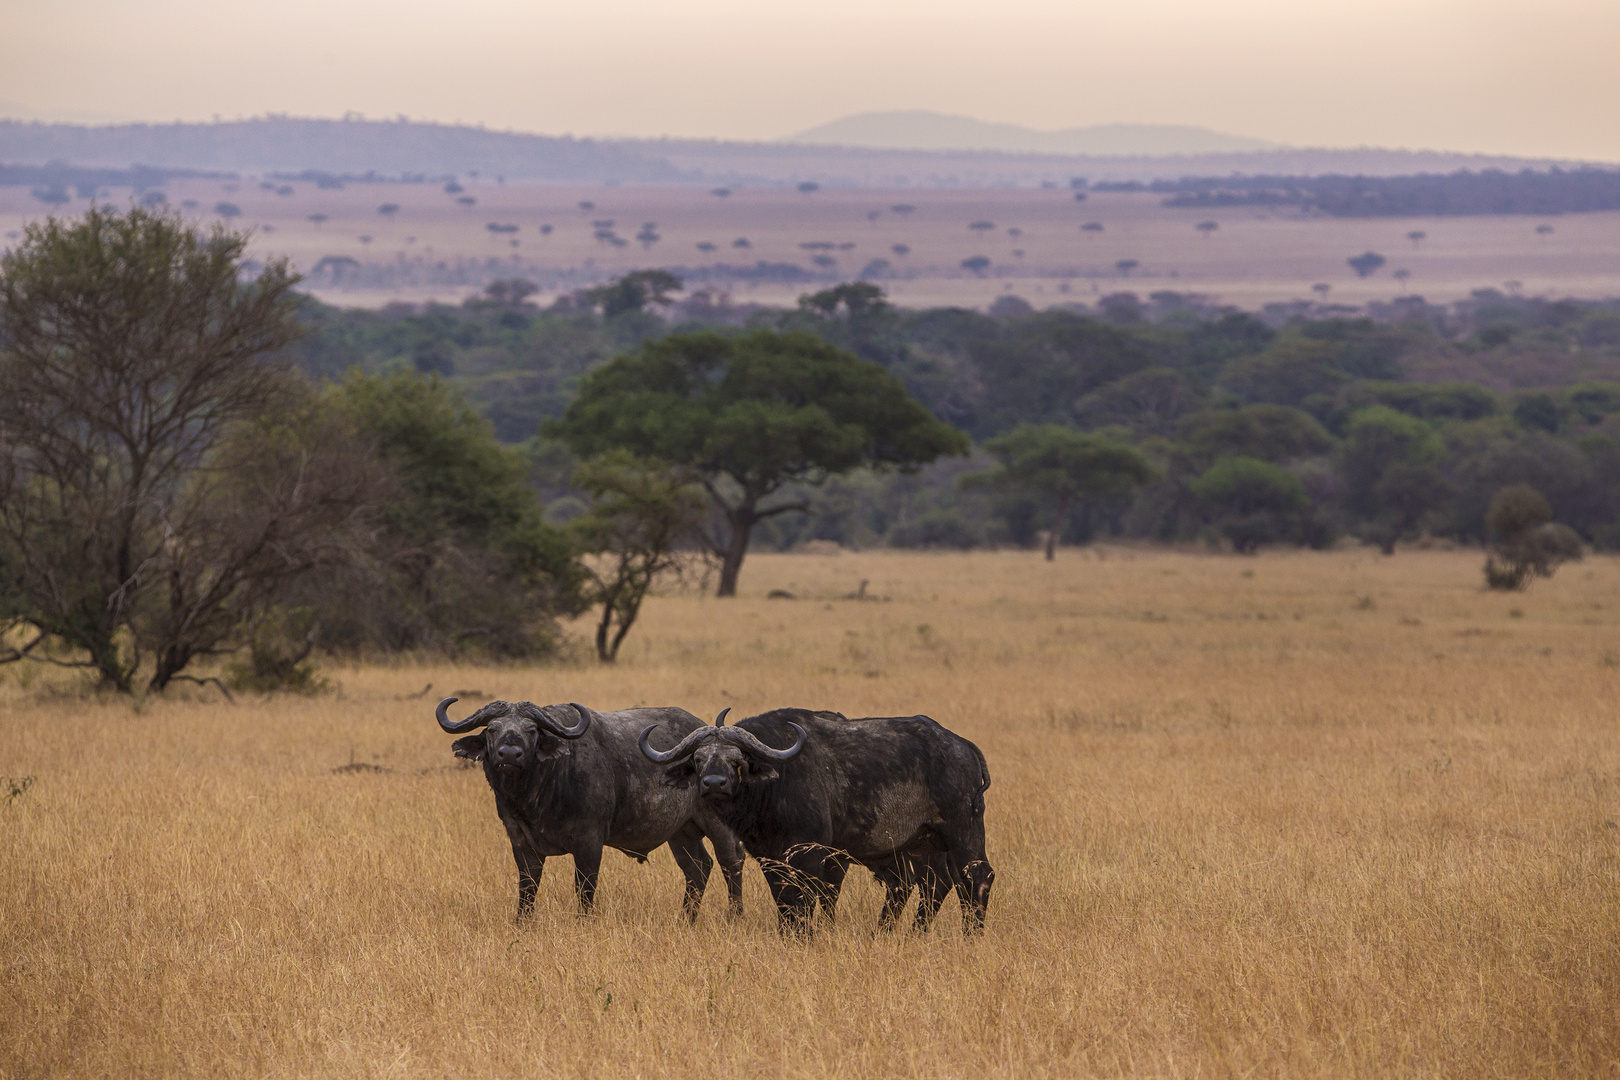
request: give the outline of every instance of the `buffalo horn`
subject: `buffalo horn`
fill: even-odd
[[[747,730],[734,727],[726,730],[725,736],[741,744],[750,752],[770,760],[785,761],[795,757],[802,749],[807,737],[805,730],[795,723],[788,723],[797,733],[796,741],[788,748],[780,750],[769,747]]]
[[[564,727],[552,718],[542,709],[528,702],[521,702],[516,707],[516,712],[525,718],[537,722],[553,734],[564,739],[576,739],[582,736],[591,725],[591,715],[585,708],[576,703],[571,703],[571,707],[576,711],[580,721],[573,727]]]
[[[660,725],[654,724],[645,728],[639,737],[638,744],[643,754],[653,762],[662,764],[677,760],[690,754],[697,743],[709,733],[709,729],[700,728],[691,732],[669,751],[659,751],[652,748],[649,744],[650,733]]]
[[[447,697],[440,702],[436,709],[436,717],[439,724],[446,733],[460,734],[486,724],[497,715],[504,713],[508,707],[506,703],[499,701],[491,702],[460,721],[451,721],[448,715],[448,706],[459,700],[455,697]]]
[[[732,708],[728,707],[721,710],[717,716],[713,726],[720,727],[724,725],[725,718]]]

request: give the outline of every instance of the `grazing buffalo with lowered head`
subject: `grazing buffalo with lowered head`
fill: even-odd
[[[510,840],[518,871],[518,916],[530,915],[546,857],[572,854],[580,910],[588,914],[593,904],[603,847],[613,847],[641,861],[667,841],[686,880],[684,909],[695,920],[712,864],[701,837],[710,837],[727,884],[732,915],[741,911],[741,872],[744,854],[735,835],[710,808],[671,788],[637,748],[639,731],[651,724],[684,734],[705,728],[701,720],[680,708],[643,708],[599,713],[579,705],[539,707],[529,702],[492,701],[461,721],[451,721],[447,709],[457,698],[441,700],[435,713],[442,730],[454,735],[483,728],[452,743],[455,756],[483,762],[486,778],[495,795],[496,809]]]
[[[985,855],[984,794],[991,780],[979,748],[925,716],[848,719],[836,713],[780,708],[725,728],[723,711],[713,727],[687,732],[661,732],[666,751],[651,745],[656,724],[641,731],[640,747],[649,760],[665,765],[670,782],[692,788],[695,802],[710,806],[762,863],[784,929],[807,927],[818,901],[829,915],[849,864],[867,865],[889,890],[882,925],[893,926],[913,884],[923,890],[916,923],[925,929],[946,892],[954,886],[962,905],[967,932],[982,930],[994,873]]]

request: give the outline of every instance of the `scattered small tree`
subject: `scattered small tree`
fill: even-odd
[[[1382,255],[1369,251],[1361,255],[1350,258],[1347,261],[1359,278],[1366,278],[1375,272],[1385,264],[1387,260]]]
[[[683,289],[683,279],[672,273],[661,269],[632,271],[606,285],[589,290],[585,295],[589,302],[602,308],[604,319],[628,313],[644,311],[648,306],[666,307],[673,302],[672,294]]]
[[[1064,518],[1081,500],[1097,496],[1125,494],[1157,477],[1156,470],[1135,448],[1109,438],[1054,424],[1023,424],[982,444],[1002,463],[1000,469],[968,476],[962,481],[969,487],[1011,487],[1025,490],[1048,500],[1052,513],[1045,550],[1045,558],[1052,562]]]
[[[499,279],[485,286],[485,295],[489,302],[495,305],[505,307],[516,307],[528,302],[530,297],[539,292],[539,287],[536,283],[523,279]]]
[[[1131,272],[1140,265],[1139,261],[1135,259],[1121,259],[1116,262],[1115,266],[1122,276],[1129,277]]]
[[[685,472],[664,464],[637,458],[620,448],[584,462],[576,470],[572,482],[592,499],[588,511],[567,526],[580,551],[588,556],[584,565],[590,580],[585,590],[587,602],[601,607],[594,640],[599,662],[613,663],[649,591],[661,576],[683,574],[701,551],[694,546],[700,537],[705,505],[704,491]]]
[[[1579,535],[1567,526],[1553,522],[1550,504],[1538,491],[1527,485],[1519,484],[1501,488],[1492,499],[1485,518],[1491,541],[1484,570],[1487,587],[1498,590],[1523,590],[1534,577],[1551,577],[1560,563],[1580,560],[1583,553]]]

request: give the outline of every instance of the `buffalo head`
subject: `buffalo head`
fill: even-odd
[[[650,744],[650,737],[657,725],[647,726],[640,735],[639,744],[644,755],[654,762],[668,765],[668,775],[678,779],[696,778],[700,793],[706,800],[734,799],[745,779],[774,779],[779,775],[771,762],[784,762],[796,756],[806,743],[804,728],[790,722],[797,734],[795,742],[786,749],[778,750],[768,746],[747,730],[723,726],[729,707],[717,716],[714,727],[699,729],[690,733],[669,751],[657,751]]]
[[[483,731],[457,739],[452,745],[455,756],[483,762],[498,774],[516,774],[542,758],[553,756],[560,745],[555,740],[572,740],[581,737],[591,725],[591,714],[577,703],[570,706],[578,714],[578,722],[570,727],[564,726],[544,709],[526,701],[513,703],[492,701],[461,721],[451,721],[446,710],[459,699],[451,697],[440,702],[436,710],[437,721],[446,733],[457,734],[482,727]]]

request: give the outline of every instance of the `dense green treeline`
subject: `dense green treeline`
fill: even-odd
[[[36,223],[0,265],[0,663],[82,667],[121,693],[161,692],[177,681],[248,690],[321,688],[311,651],[534,657],[559,648],[559,619],[595,611],[597,656],[611,663],[655,582],[713,562],[720,596],[733,595],[749,548],[819,542],[901,546],[1056,545],[1097,536],[1222,543],[1242,553],[1270,544],[1325,546],[1353,536],[1384,549],[1426,534],[1489,545],[1487,584],[1516,589],[1593,546],[1620,548],[1620,305],[1526,300],[1488,291],[1444,310],[1411,298],[1372,312],[1269,310],[1260,317],[1167,292],[1041,312],[1006,298],[989,311],[895,309],[876,286],[858,281],[804,297],[792,311],[734,307],[661,271],[641,271],[538,308],[528,282],[500,281],[466,305],[340,312],[298,295],[286,262],[246,268],[247,236],[139,208]]]
[[[1528,299],[1488,289],[1449,307],[1408,298],[1361,312],[1296,305],[1255,314],[1213,306],[1187,294],[1113,295],[1095,305],[1037,312],[1009,297],[987,314],[963,309],[901,310],[871,284],[851,283],[803,298],[794,310],[734,306],[707,290],[673,300],[668,288],[645,290],[620,282],[538,308],[521,288],[499,288],[465,304],[348,312],[309,303],[305,316],[315,330],[299,347],[297,361],[313,376],[337,379],[350,370],[436,374],[488,417],[501,441],[526,446],[550,519],[564,522],[584,506],[567,482],[575,463],[565,450],[538,437],[543,421],[560,419],[587,373],[649,341],[683,331],[803,330],[884,367],[928,410],[982,444],[1024,425],[1061,425],[1131,445],[1153,464],[1157,478],[1136,489],[1081,498],[1062,509],[1061,535],[1217,540],[1247,551],[1267,542],[1324,545],[1350,535],[1385,547],[1426,534],[1472,543],[1486,541],[1484,514],[1494,493],[1504,485],[1526,483],[1547,497],[1558,519],[1598,546],[1620,546],[1620,304]],[[808,540],[905,546],[1028,545],[1053,524],[1057,503],[1029,489],[961,483],[992,463],[980,448],[969,459],[948,458],[914,474],[852,473],[786,496],[807,498],[812,510],[761,521],[756,541],[781,548]]]
[[[1386,177],[1332,175],[1314,176],[1189,177],[1132,185],[1100,185],[1118,190],[1150,190],[1169,194],[1166,206],[1222,207],[1244,205],[1296,205],[1307,211],[1342,217],[1429,216],[1477,214],[1520,214],[1553,215],[1620,208],[1620,173],[1612,169],[1582,168],[1567,170],[1555,168],[1543,173],[1527,169],[1512,173],[1497,169]]]

